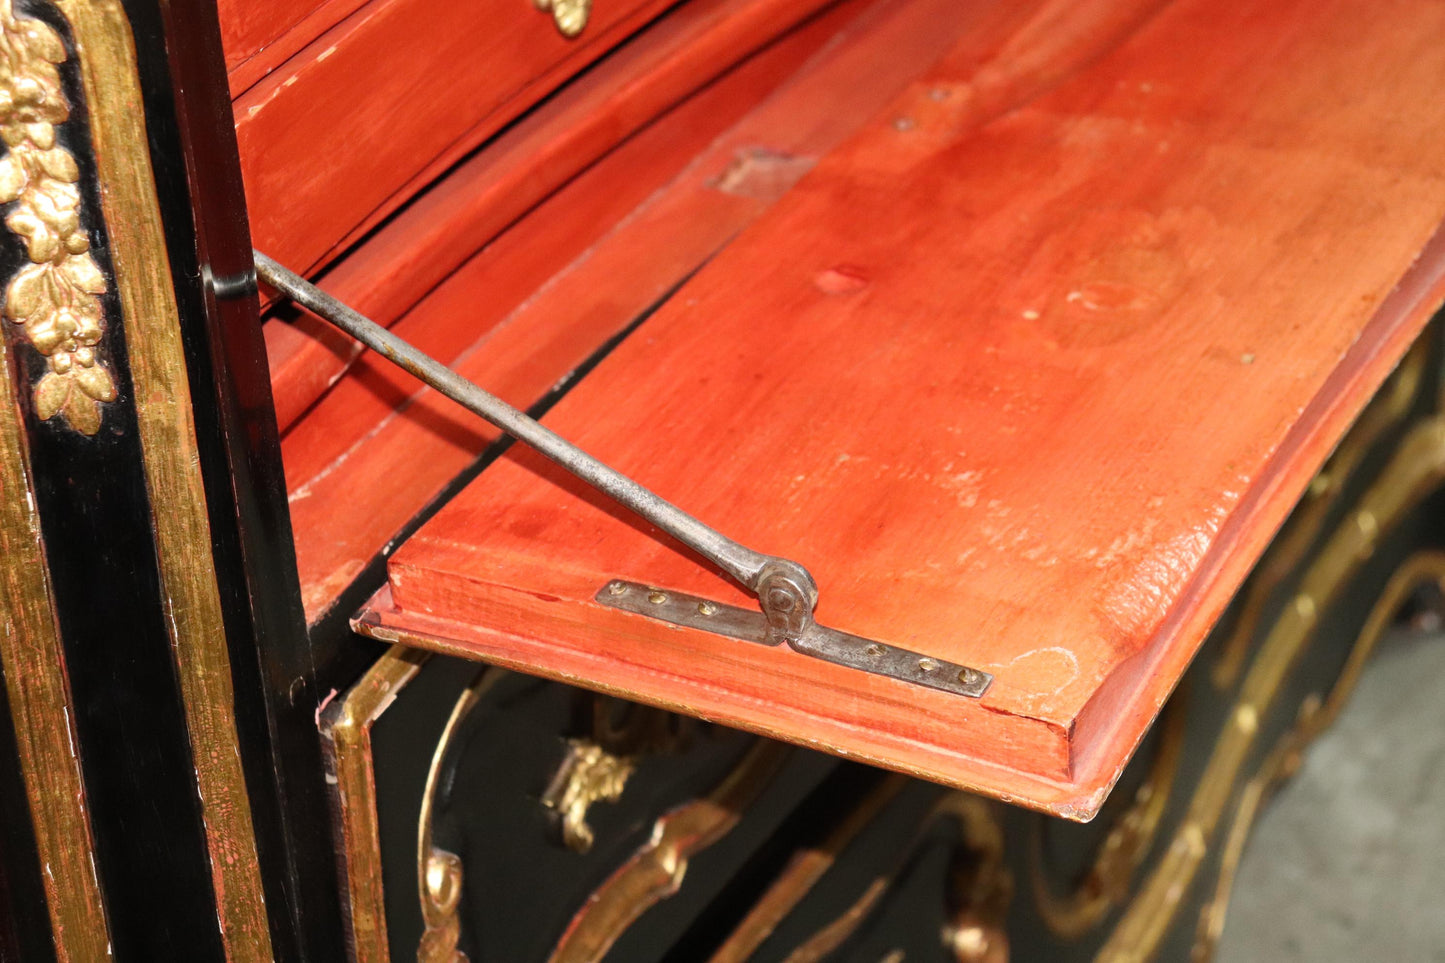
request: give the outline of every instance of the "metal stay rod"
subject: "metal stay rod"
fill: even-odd
[[[816,601],[816,585],[804,567],[795,562],[757,552],[728,537],[593,456],[320,289],[257,250],[254,254],[258,276],[271,286],[506,433],[531,446],[550,460],[702,555],[757,595],[770,622],[785,630],[782,640],[801,631],[809,624]]]

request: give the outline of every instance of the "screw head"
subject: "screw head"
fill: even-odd
[[[876,643],[870,643],[865,649],[865,654],[875,658],[880,657],[887,651],[883,645]]]
[[[710,616],[716,612],[716,608],[712,603],[705,601],[698,603],[697,610],[702,616]]]
[[[648,600],[653,604],[660,605],[664,603],[669,599],[665,592],[654,590],[648,594]]]
[[[608,585],[609,594],[616,596],[620,596],[626,594],[628,590],[628,586],[624,583],[619,581],[614,581]]]
[[[966,686],[976,685],[981,680],[981,673],[977,670],[967,667],[963,667],[959,672],[957,677],[959,682]]]
[[[938,662],[930,658],[923,658],[918,661],[918,668],[925,672],[930,672],[935,671],[938,667]]]

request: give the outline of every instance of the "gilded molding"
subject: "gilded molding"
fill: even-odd
[[[1356,686],[1366,664],[1378,644],[1395,623],[1395,615],[1422,585],[1432,583],[1445,592],[1445,551],[1424,551],[1410,557],[1395,571],[1372,608],[1340,674],[1324,700],[1312,695],[1302,703],[1298,722],[1282,736],[1257,774],[1245,785],[1230,821],[1214,895],[1201,911],[1195,944],[1191,954],[1191,963],[1207,963],[1212,959],[1223,931],[1235,879],[1248,840],[1258,816],[1275,789],[1295,773],[1310,742],[1332,725]]]
[[[651,907],[678,892],[691,858],[727,835],[770,780],[791,750],[785,745],[761,738],[731,773],[708,796],[683,805],[657,819],[649,841],[606,880],[572,919],[549,959],[549,963],[595,963],[602,959],[625,930]]]
[[[1378,539],[1445,482],[1445,417],[1435,416],[1420,420],[1405,437],[1384,469],[1326,540],[1317,557],[1306,567],[1297,591],[1266,636],[1241,685],[1239,697],[1210,756],[1196,792],[1162,856],[1096,957],[1097,963],[1144,963],[1154,959],[1184,896],[1194,884],[1216,834],[1224,820],[1244,766],[1254,748],[1261,718],[1271,710],[1294,666],[1307,649],[1320,617],[1374,552]],[[1311,722],[1309,732],[1316,732],[1333,717],[1364,661],[1352,656],[1321,719]]]
[[[74,155],[57,143],[55,126],[70,117],[57,66],[69,58],[63,40],[52,28],[37,19],[16,17],[10,0],[0,0],[0,135],[8,151],[0,159],[0,204],[13,204],[4,223],[24,241],[29,263],[10,278],[5,291],[4,316],[20,326],[28,343],[46,358],[47,369],[33,388],[34,411],[42,421],[58,415],[84,435],[96,435],[102,420],[101,403],[117,399],[115,380],[96,352],[105,330],[101,296],[108,286],[91,254],[77,182],[81,179]]]
[[[1010,945],[1007,934],[1007,919],[1014,895],[1014,877],[1008,866],[1004,830],[998,818],[998,803],[964,793],[953,793],[943,801],[937,812],[958,822],[964,837],[962,848],[968,857],[955,866],[949,892],[953,913],[944,933],[944,942],[959,963],[1009,963]]]
[[[461,933],[460,906],[463,893],[464,865],[459,856],[433,844],[433,827],[436,799],[450,748],[464,721],[485,694],[503,675],[502,670],[484,669],[458,699],[433,751],[418,820],[418,890],[425,929],[419,944],[416,956],[418,963],[467,963],[468,957],[458,949]]]
[[[141,105],[143,101],[130,22],[119,0],[50,0],[70,24],[89,121],[92,146],[126,342],[165,612],[189,732],[223,946],[230,961],[270,961],[272,950],[249,798],[239,751],[234,691],[193,414],[188,371]]]
[[[783,963],[821,963],[847,941],[874,910],[890,887],[892,881],[884,876],[872,880],[859,898],[840,914],[791,952]]]
[[[1377,395],[1369,402],[1341,443],[1312,481],[1298,505],[1267,550],[1241,591],[1242,606],[1210,672],[1215,686],[1222,691],[1236,684],[1268,600],[1282,583],[1298,569],[1317,540],[1331,507],[1335,505],[1347,479],[1381,438],[1409,414],[1423,387],[1434,333],[1432,328],[1408,353]]]
[[[942,818],[956,821],[963,836],[949,883],[948,901],[953,911],[940,936],[946,949],[958,963],[1007,963],[1010,951],[1006,931],[1006,921],[1014,890],[1013,877],[1007,866],[1004,833],[997,817],[997,803],[958,790],[945,796],[926,818],[925,827]],[[792,951],[784,963],[822,963],[844,944],[868,918],[891,889],[900,882],[898,874],[907,863],[901,860],[895,872],[874,878],[856,901]],[[905,852],[914,851],[916,844]]]
[[[108,924],[95,870],[93,838],[73,727],[70,694],[38,514],[34,504],[27,445],[19,404],[8,372],[11,364],[7,339],[0,337],[0,638],[0,658],[39,860],[56,955],[60,963],[84,963],[111,959]]]
[[[1078,939],[1102,922],[1109,912],[1127,898],[1135,872],[1151,850],[1172,792],[1182,756],[1188,721],[1188,707],[1184,691],[1178,691],[1166,705],[1157,724],[1162,734],[1148,775],[1138,789],[1128,809],[1118,817],[1103,840],[1094,859],[1077,886],[1068,895],[1057,895],[1051,888],[1044,872],[1042,819],[1035,822],[1030,845],[1030,874],[1035,902],[1046,925],[1053,934],[1065,940]]]
[[[744,963],[754,955],[776,928],[811,891],[832,867],[841,853],[877,816],[909,782],[905,776],[890,775],[868,793],[838,826],[832,830],[820,846],[800,850],[793,855],[780,874],[710,959],[708,963]]]
[[[348,942],[354,963],[389,963],[390,957],[386,922],[371,734],[372,725],[425,663],[429,654],[395,645],[384,653],[343,697],[323,711],[321,731],[338,818],[338,849],[344,862],[344,891]]]

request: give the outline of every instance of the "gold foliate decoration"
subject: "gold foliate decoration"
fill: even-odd
[[[101,403],[116,400],[116,387],[110,372],[95,354],[103,333],[102,295],[107,282],[89,252],[90,244],[80,218],[79,171],[73,155],[56,144],[55,126],[70,115],[56,65],[68,59],[62,38],[43,21],[15,16],[10,0],[0,0],[0,137],[8,150],[0,160],[0,204],[15,203],[5,219],[6,226],[25,241],[29,263],[11,278],[5,291],[4,316],[23,327],[26,339],[46,358],[48,370],[33,387],[36,416],[45,421],[58,414],[82,434],[95,435],[101,424]]]
[[[587,853],[594,843],[594,833],[587,821],[588,812],[593,804],[599,802],[617,802],[635,768],[635,760],[611,754],[589,739],[569,739],[567,754],[542,798],[543,805],[560,816],[562,836],[566,846],[574,852]]]

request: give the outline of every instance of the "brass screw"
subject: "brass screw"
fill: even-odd
[[[704,616],[710,616],[716,612],[716,607],[709,602],[703,601],[698,604],[697,609],[699,613]]]
[[[981,679],[981,673],[974,669],[967,667],[963,667],[959,672],[957,677],[959,682],[967,687],[975,684]]]
[[[886,651],[885,647],[877,643],[871,643],[866,647],[865,652],[869,657],[881,657]]]
[[[930,658],[921,658],[918,663],[918,668],[925,672],[932,672],[938,668],[938,663],[934,660]]]
[[[648,598],[651,603],[659,605],[665,603],[669,597],[663,592],[654,590],[649,594]]]
[[[608,589],[610,594],[616,596],[620,596],[626,594],[628,590],[628,586],[624,583],[619,581],[610,582]]]

